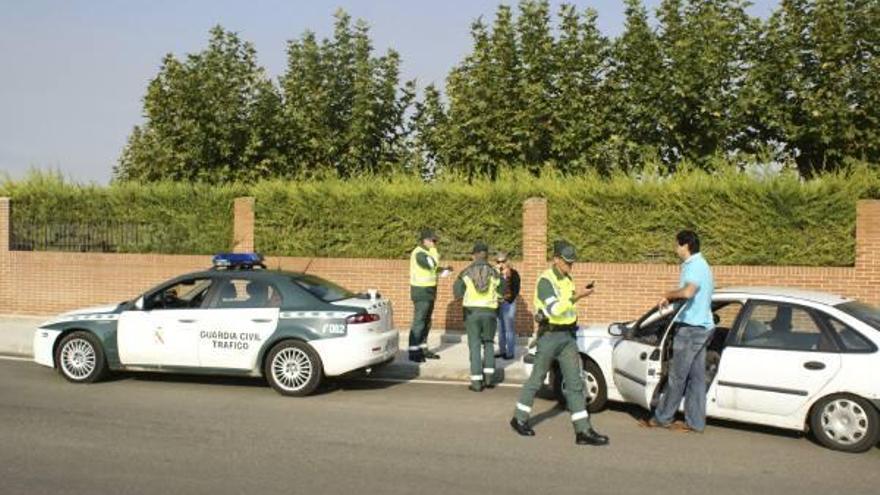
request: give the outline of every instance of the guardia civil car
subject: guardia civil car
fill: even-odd
[[[880,309],[858,301],[831,294],[787,288],[759,287],[724,288],[714,293],[712,307],[717,326],[707,349],[707,416],[801,431],[810,431],[822,445],[836,450],[862,452],[874,448],[880,438]],[[577,340],[584,367],[583,375],[588,393],[588,411],[599,411],[610,400],[637,404],[646,409],[654,408],[663,388],[673,348],[675,310],[651,308],[637,321],[579,328]],[[565,385],[554,369],[547,380],[558,395]]]
[[[398,333],[394,330],[392,304],[374,291],[359,295],[314,275],[262,269],[262,257],[254,254],[214,256],[214,269],[179,276],[157,286],[134,299],[117,304],[68,312],[46,322],[34,332],[34,359],[38,364],[55,368],[71,383],[97,382],[109,372],[126,370],[231,375],[263,376],[279,394],[302,397],[314,391],[324,378],[378,366],[392,361],[398,350]]]

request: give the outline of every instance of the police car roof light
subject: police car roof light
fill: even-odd
[[[257,253],[217,253],[212,260],[213,269],[225,269],[229,270],[242,269],[252,269],[255,267],[265,268],[263,256]]]

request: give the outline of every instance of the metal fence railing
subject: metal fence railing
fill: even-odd
[[[16,222],[12,227],[10,246],[11,250],[28,251],[107,252],[134,252],[145,246],[155,245],[157,226],[125,223],[98,223],[31,224]]]

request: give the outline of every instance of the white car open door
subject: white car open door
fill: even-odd
[[[614,383],[625,401],[638,404],[647,409],[651,409],[651,402],[662,375],[662,348],[671,328],[675,310],[671,307],[662,311],[654,310],[645,315],[624,332],[624,336],[614,348],[612,359]]]

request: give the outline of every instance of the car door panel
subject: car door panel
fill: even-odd
[[[274,332],[278,324],[279,308],[252,308],[232,309],[210,309],[212,314],[207,325],[198,334],[198,350],[200,366],[217,368],[254,369],[262,345]]]
[[[199,331],[207,321],[210,312],[202,307],[213,286],[213,280],[209,277],[190,278],[179,279],[147,295],[142,298],[143,309],[134,309],[121,313],[117,328],[117,340],[121,365],[126,366],[139,366],[158,367],[162,366],[185,367],[199,367],[198,347]]]
[[[811,401],[834,377],[840,370],[841,358],[831,337],[816,318],[814,311],[804,306],[783,302],[756,299],[749,302],[735,339],[724,350],[716,378],[717,388],[715,399],[718,407],[730,414],[782,416],[792,415]]]
[[[198,326],[205,318],[205,310],[162,310],[160,311],[126,311],[121,314],[118,325],[118,341],[120,360],[123,365],[174,366],[193,367],[198,366]]]
[[[613,377],[614,383],[624,400],[640,405],[646,409],[650,409],[651,400],[659,380],[660,372],[660,362],[650,359],[656,350],[657,346],[645,344],[637,341],[627,340],[621,340],[615,347],[612,360],[613,364]]]
[[[741,411],[765,414],[786,415],[794,413],[831,381],[840,368],[840,355],[832,353],[804,352],[770,349],[761,349],[741,347],[728,347],[725,351],[718,371],[716,399],[719,407]]]

